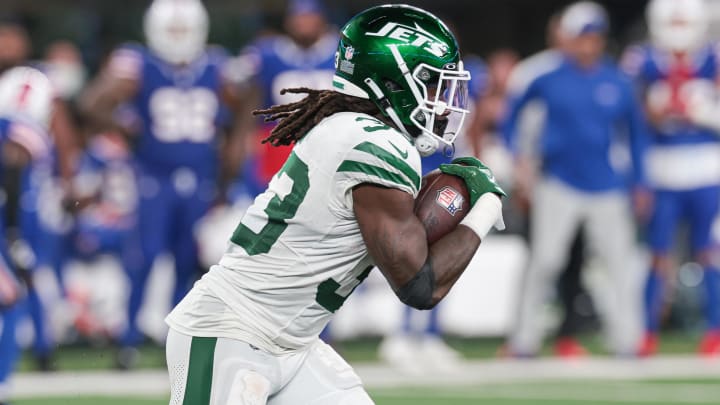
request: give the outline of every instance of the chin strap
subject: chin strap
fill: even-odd
[[[429,135],[423,132],[415,139],[415,146],[419,153],[422,157],[426,157],[433,154],[439,147],[439,143],[436,139]]]

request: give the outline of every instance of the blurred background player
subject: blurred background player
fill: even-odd
[[[80,152],[82,143],[78,127],[75,99],[84,84],[84,65],[79,51],[75,45],[67,41],[59,40],[48,45],[44,60],[35,63],[46,75],[52,84],[55,96],[49,135],[53,141],[52,158],[31,164],[24,174],[23,185],[21,229],[22,238],[31,252],[30,261],[24,265],[31,268],[28,292],[27,306],[33,327],[33,352],[39,369],[45,371],[54,370],[53,358],[57,338],[54,334],[54,324],[50,320],[53,316],[47,309],[61,307],[65,297],[63,270],[68,254],[66,243],[73,225],[74,202],[73,179],[76,173],[75,162]]]
[[[581,284],[581,271],[584,261],[584,252],[585,248],[582,225],[577,230],[570,249],[568,260],[558,279],[558,298],[563,310],[562,319],[558,328],[554,349],[555,355],[562,357],[575,357],[585,355],[588,351],[577,341],[576,336],[592,316],[592,300]],[[525,237],[529,236],[529,225],[527,220],[532,208],[530,204],[533,184],[537,176],[539,162],[538,155],[538,142],[545,118],[545,106],[541,100],[535,100],[527,103],[518,117],[517,132],[518,136],[515,161],[516,160],[512,197],[513,204],[507,206],[516,210],[513,215],[505,215],[515,220],[508,220],[509,229],[515,223],[519,223],[519,230]],[[562,37],[559,25],[561,14],[556,12],[548,21],[546,32],[547,48],[524,59],[515,66],[508,80],[508,97],[515,98],[524,92],[529,84],[540,76],[557,68],[563,62]],[[582,315],[577,307],[582,307]]]
[[[653,0],[647,5],[647,20],[651,42],[647,45],[630,47],[624,56],[623,67],[636,81],[642,93],[648,118],[651,124],[652,144],[647,156],[648,180],[654,191],[654,207],[648,226],[648,239],[652,252],[652,261],[645,288],[646,332],[640,351],[640,355],[653,355],[657,350],[661,319],[674,266],[671,256],[679,225],[685,221],[689,226],[690,249],[694,260],[704,268],[705,313],[707,328],[698,350],[702,355],[720,355],[720,273],[712,258],[713,242],[711,236],[711,227],[717,215],[720,196],[720,126],[716,125],[718,112],[716,96],[719,70],[717,45],[709,43],[706,36],[708,25],[708,10],[703,0]]]
[[[627,127],[632,159],[632,187],[643,185],[642,153],[645,134],[643,118],[631,87],[620,70],[604,57],[605,38],[608,28],[607,16],[602,6],[589,2],[579,2],[570,6],[563,12],[559,28],[567,41],[562,64],[533,80],[524,92],[512,102],[504,132],[512,149],[516,138],[518,114],[530,100],[540,100],[545,104],[546,114],[538,155],[543,169],[534,188],[532,207],[530,259],[521,291],[517,323],[509,338],[509,353],[515,356],[534,356],[540,351],[543,332],[540,315],[555,281],[565,262],[578,226],[585,226],[588,241],[603,261],[610,276],[611,289],[605,313],[610,351],[618,355],[630,355],[635,353],[640,337],[641,323],[638,272],[634,267],[634,233],[632,215],[627,197],[627,180],[621,172],[610,164],[610,148],[620,137],[618,126]]]
[[[303,87],[318,89],[330,89],[335,68],[335,54],[339,37],[335,28],[329,25],[323,5],[319,0],[290,0],[284,22],[285,35],[273,35],[261,38],[245,48],[233,64],[233,75],[239,75],[234,79],[239,81],[243,99],[248,111],[260,107],[264,108],[299,100],[301,96],[294,94],[281,94],[281,89]],[[249,193],[254,196],[264,191],[271,178],[281,167],[289,155],[291,146],[272,147],[267,143],[262,144],[260,140],[265,139],[275,125],[274,123],[257,122],[253,120],[245,131],[252,133],[244,138],[249,141],[249,157],[245,165],[242,177],[248,188]]]
[[[32,321],[34,335],[33,342],[33,353],[41,370],[49,369],[54,347],[53,340],[47,324],[48,317],[38,286],[38,271],[57,251],[55,242],[65,235],[58,231],[57,226],[68,219],[63,210],[63,204],[70,195],[68,186],[72,173],[73,160],[77,152],[76,131],[64,92],[58,91],[61,80],[51,80],[54,89],[53,114],[49,122],[49,135],[53,139],[51,159],[43,159],[21,168],[22,174],[10,176],[21,180],[22,203],[18,209],[6,209],[6,228],[10,238],[11,258],[25,281],[27,288],[27,298],[24,306]],[[22,25],[14,20],[9,19],[0,22],[0,71],[21,65],[32,64],[28,59],[32,48],[26,31]],[[41,71],[48,72],[58,59],[64,59],[69,62],[71,58],[63,56],[64,52],[51,52],[47,62],[34,63]]]
[[[10,19],[0,21],[0,48],[0,73],[13,67],[24,64],[27,60],[30,50],[30,42],[26,31],[20,24]]]
[[[52,87],[47,77],[37,70],[26,67],[17,67],[7,70],[0,78],[0,141],[3,153],[1,171],[3,192],[5,196],[2,210],[16,210],[19,204],[20,188],[20,179],[12,179],[11,176],[17,176],[22,172],[15,167],[26,165],[30,159],[42,159],[48,156],[50,149],[50,142],[46,132],[51,114],[53,98]],[[15,339],[15,329],[19,314],[19,309],[16,303],[21,296],[20,285],[14,275],[13,263],[9,257],[6,230],[8,225],[4,217],[0,229],[2,233],[0,240],[0,329],[0,403],[5,403],[9,396],[7,380],[18,354],[17,343]]]
[[[117,130],[127,135],[133,145],[138,172],[139,196],[136,235],[131,238],[123,258],[131,287],[128,309],[127,330],[120,339],[121,349],[118,355],[118,367],[131,367],[137,357],[135,346],[143,340],[137,322],[147,279],[154,261],[161,253],[170,252],[175,262],[175,283],[171,301],[176,304],[188,290],[199,273],[196,242],[193,231],[195,223],[205,214],[216,197],[216,185],[221,174],[220,145],[226,140],[222,135],[229,132],[229,114],[225,102],[229,103],[233,90],[222,74],[227,59],[222,49],[206,47],[208,31],[208,15],[200,0],[155,0],[145,14],[144,27],[148,48],[138,45],[126,45],[115,51],[101,75],[88,91],[83,102],[84,109],[100,128]],[[114,115],[125,102],[140,116],[140,127],[136,134],[132,128],[123,127]]]

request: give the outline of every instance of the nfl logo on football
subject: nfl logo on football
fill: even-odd
[[[438,191],[436,199],[436,203],[447,210],[452,216],[456,216],[454,214],[462,209],[463,196],[458,192],[454,189],[450,187],[445,187]]]
[[[345,53],[344,55],[346,60],[350,60],[353,58],[354,54],[354,49],[352,46],[348,46],[345,51]]]

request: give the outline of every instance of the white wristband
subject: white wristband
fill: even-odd
[[[466,226],[476,233],[482,240],[488,233],[493,226],[500,231],[506,228],[502,216],[502,203],[500,197],[493,193],[489,192],[484,194],[479,198],[460,224]]]

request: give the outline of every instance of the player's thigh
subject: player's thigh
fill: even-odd
[[[569,252],[570,247],[581,221],[585,203],[583,198],[574,190],[555,179],[545,178],[536,185],[534,193],[531,221],[531,234],[530,238],[532,259],[531,260],[543,268],[550,267],[559,272]]]
[[[636,243],[636,231],[629,200],[625,194],[617,192],[600,196],[586,224],[588,240],[592,249],[603,262],[608,273],[613,286],[610,290],[614,297],[614,305],[626,306],[624,313],[629,315],[639,304],[646,267]]]
[[[188,336],[171,329],[169,333],[166,348],[167,363],[171,388],[171,396],[170,405],[261,405],[266,404],[268,396],[279,387],[277,362],[274,357],[259,350],[242,341],[222,338],[205,338]]]
[[[682,205],[683,193],[675,191],[658,191],[654,193],[653,211],[647,227],[647,233],[648,243],[653,252],[660,253],[667,253],[670,249],[673,242],[677,227],[682,215]]]
[[[138,201],[137,212],[136,237],[144,254],[151,260],[158,254],[167,248],[174,221],[172,217],[176,203],[170,184],[164,179],[153,176],[142,176],[137,184],[140,189],[140,197]]]
[[[350,365],[343,359],[328,345],[318,340],[310,350],[306,359],[293,378],[275,395],[269,399],[268,405],[370,405],[375,404],[365,391],[360,379]]]
[[[281,372],[277,358],[262,351],[242,341],[220,338],[215,353],[215,362],[213,372],[213,386],[210,405],[262,405],[267,403],[268,396],[279,388],[280,382],[278,377]]]
[[[201,338],[185,335],[170,328],[166,343],[166,358],[170,384],[170,405],[208,405],[212,389],[214,355],[217,338]]]
[[[607,261],[629,261],[628,255],[634,251],[635,229],[629,198],[620,191],[597,196],[594,204],[589,213],[585,228],[590,246],[600,257]]]
[[[208,212],[210,208],[210,201],[201,195],[182,198],[182,208],[175,219],[172,234],[172,252],[177,262],[183,261],[194,268],[197,264],[197,254],[196,227],[198,223]]]
[[[715,186],[713,187],[707,187],[692,191],[689,197],[688,206],[686,210],[690,224],[691,240],[691,246],[694,253],[701,253],[705,250],[711,247],[712,241],[711,234],[713,225],[717,217],[720,201],[720,187]]]

